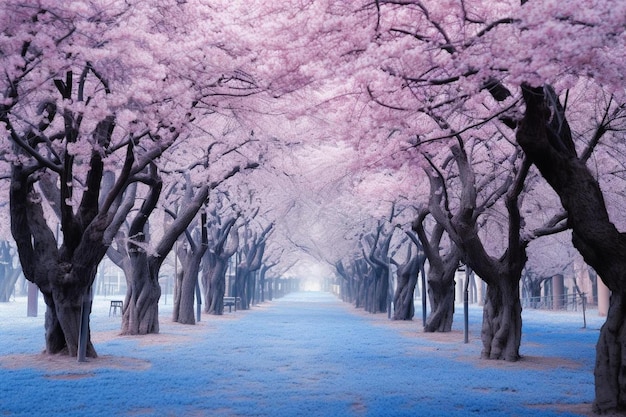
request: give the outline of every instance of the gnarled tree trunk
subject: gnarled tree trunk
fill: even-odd
[[[453,215],[441,205],[442,195],[445,184],[440,175],[429,172],[431,187],[430,212],[439,224],[443,226],[450,237],[462,251],[467,265],[473,269],[487,284],[487,300],[484,307],[482,339],[483,345],[482,358],[499,359],[514,361],[519,359],[519,347],[521,343],[521,306],[519,298],[519,283],[526,260],[527,239],[521,237],[521,216],[519,210],[519,198],[529,167],[528,161],[524,161],[513,179],[503,182],[494,195],[505,196],[504,200],[508,215],[508,244],[503,255],[498,258],[489,255],[480,239],[477,220],[480,211],[477,207],[475,178],[465,151],[459,139],[459,144],[451,147],[451,151],[458,168],[462,187],[458,210]]]
[[[367,288],[365,310],[371,313],[379,313],[387,311],[387,301],[389,297],[390,266],[387,260],[391,238],[393,233],[389,233],[383,237],[383,223],[379,223],[375,234],[367,235],[360,244],[362,244],[363,258],[369,265],[366,281]],[[369,252],[365,252],[365,245],[369,245]]]
[[[199,283],[200,264],[206,252],[208,243],[208,233],[206,228],[207,222],[207,215],[204,211],[200,217],[200,237],[199,242],[195,240],[192,233],[188,232],[185,233],[189,244],[186,250],[181,246],[178,250],[185,256],[181,256],[182,262],[182,277],[181,281],[176,280],[178,284],[179,297],[175,297],[173,312],[173,321],[183,324],[195,324],[196,320],[194,309],[194,301],[197,295],[197,302],[201,304],[201,295],[196,293]]]
[[[602,413],[626,409],[626,337],[626,235],[619,232],[609,218],[602,192],[597,181],[586,166],[585,162],[591,152],[585,152],[579,159],[572,141],[571,132],[558,97],[550,86],[535,88],[523,85],[522,90],[526,106],[525,114],[517,133],[517,140],[526,154],[537,167],[542,175],[559,196],[568,216],[568,223],[572,230],[572,241],[587,263],[593,267],[612,293],[606,322],[602,327],[596,349],[594,410]],[[608,129],[606,117],[598,126],[590,143],[596,144]]]
[[[179,295],[175,297],[172,320],[182,324],[195,324],[196,320],[194,307],[194,303],[196,292],[196,287],[198,284],[198,277],[200,270],[200,265],[202,254],[202,249],[197,248],[193,251],[187,253],[182,263],[182,272],[179,282],[177,280]]]
[[[483,321],[481,335],[483,346],[481,357],[487,359],[503,359],[514,362],[520,358],[519,351],[521,340],[522,321],[521,316],[522,309],[519,297],[519,276],[505,272],[500,279],[491,280],[487,287],[485,303],[483,311]]]
[[[414,293],[417,282],[419,272],[423,267],[426,260],[425,254],[421,251],[422,246],[418,238],[411,232],[405,232],[417,249],[415,255],[412,255],[412,251],[413,245],[410,244],[408,251],[406,260],[404,264],[399,264],[392,259],[397,268],[397,285],[393,300],[394,304],[394,311],[393,320],[412,320],[415,312],[414,301]]]
[[[158,310],[158,303],[161,293],[161,289],[158,282],[158,278],[148,263],[148,257],[144,251],[133,258],[131,262],[130,270],[126,271],[127,281],[127,291],[124,306],[122,320],[121,334],[128,335],[139,335],[150,334],[159,332]]]
[[[448,242],[448,253],[440,254],[443,249],[442,242],[445,229],[441,224],[435,224],[429,239],[425,229],[424,222],[428,214],[428,210],[422,210],[413,224],[413,228],[418,236],[430,266],[427,279],[428,285],[428,294],[431,310],[424,324],[424,332],[447,332],[451,331],[453,321],[455,294],[455,274],[461,259],[461,250],[452,242]]]
[[[412,320],[415,310],[413,299],[415,288],[417,283],[419,268],[419,257],[417,254],[408,258],[406,262],[397,266],[397,285],[393,300],[394,304],[394,309],[393,320]]]
[[[219,216],[216,209],[212,214],[212,218],[208,226],[211,237],[208,242],[210,248],[206,251],[203,259],[202,274],[202,280],[204,289],[205,305],[205,312],[214,315],[222,315],[224,310],[223,299],[225,292],[225,283],[229,260],[235,253],[239,245],[239,240],[237,230],[234,226],[236,218],[231,218],[221,226],[219,223]]]
[[[441,272],[429,271],[427,280],[428,284],[428,296],[431,310],[424,325],[424,332],[447,332],[451,331],[453,321],[455,297],[455,289],[454,272],[449,273],[449,268]]]
[[[135,217],[130,224],[127,235],[133,237],[129,240],[123,232],[119,232],[115,241],[117,245],[109,248],[108,253],[109,259],[124,271],[127,285],[127,290],[123,308],[121,334],[128,335],[141,335],[159,332],[158,313],[158,301],[162,292],[158,281],[158,273],[161,260],[147,254],[145,244],[149,239],[149,217],[155,208],[160,196],[162,188],[162,182],[157,173],[156,166],[152,164],[148,169],[149,176],[143,181],[148,187],[148,193]],[[129,212],[133,205],[136,190],[136,186],[128,189],[129,193],[125,208],[121,212]]]
[[[246,236],[245,242],[241,253],[240,262],[238,266],[235,281],[235,292],[234,297],[241,297],[241,309],[248,309],[252,300],[253,294],[254,273],[261,267],[266,245],[266,241],[273,228],[274,224],[272,223],[265,228],[259,236],[253,233],[249,230],[245,230]]]
[[[96,275],[97,266],[106,251],[104,235],[108,223],[105,216],[98,215],[86,226],[70,222],[76,234],[67,233],[64,243],[58,249],[56,239],[45,220],[41,203],[41,197],[36,191],[21,166],[14,166],[10,195],[11,199],[11,226],[13,236],[16,242],[25,277],[38,286],[43,295],[47,307],[45,324],[46,352],[51,354],[66,353],[76,357],[78,348],[82,306],[85,297],[90,297],[90,290]],[[98,357],[91,341],[88,328],[86,353],[87,357]]]
[[[223,259],[220,257],[215,257],[214,261],[209,263],[205,261],[202,278],[205,291],[205,312],[209,314],[219,315],[223,314],[224,307],[223,302],[223,298],[225,294],[225,276],[227,269],[228,263],[227,259]],[[213,254],[209,254],[209,256],[214,256]]]
[[[11,228],[26,279],[36,284],[43,294],[47,306],[46,319],[46,349],[48,353],[68,352],[71,356],[77,354],[80,348],[86,348],[86,356],[96,357],[96,353],[91,343],[88,326],[79,341],[87,343],[78,346],[81,323],[88,322],[91,299],[91,289],[98,266],[121,222],[120,207],[124,193],[138,179],[134,176],[162,154],[178,137],[178,131],[150,132],[161,136],[158,147],[150,149],[148,158],[135,158],[148,150],[140,136],[111,146],[116,125],[115,114],[107,114],[98,119],[87,110],[94,103],[98,103],[110,92],[108,80],[100,76],[93,65],[76,61],[72,68],[83,65],[82,76],[74,77],[74,70],[66,70],[64,79],[56,77],[53,82],[60,95],[53,94],[43,87],[42,100],[35,111],[37,117],[27,121],[20,127],[12,122],[32,112],[28,109],[22,116],[10,115],[11,107],[0,113],[0,120],[10,132],[15,145],[10,195],[11,201]],[[62,244],[58,243],[52,228],[56,229],[57,223],[48,226],[43,211],[42,199],[48,200],[48,206],[59,219]],[[61,100],[82,103],[85,107],[80,110],[65,106],[61,111],[55,104]],[[123,161],[116,165],[115,172],[105,172],[104,157]],[[54,125],[54,151],[50,147],[51,142],[41,134]],[[92,147],[89,156],[76,151],[85,147]],[[15,78],[14,89],[25,79]],[[33,46],[26,43],[24,53]],[[58,113],[62,120],[55,122]],[[126,153],[121,159],[118,152]]]

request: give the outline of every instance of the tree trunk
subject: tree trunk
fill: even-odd
[[[11,247],[8,241],[0,241],[0,302],[8,302],[14,291],[16,282],[21,273],[21,266],[14,267],[13,257],[11,253]]]
[[[378,273],[376,277],[375,294],[375,309],[374,313],[383,313],[387,311],[387,307],[389,294],[389,275],[388,268],[382,270]]]
[[[424,324],[424,332],[450,332],[453,323],[455,292],[455,273],[461,259],[461,251],[452,241],[448,245],[447,252],[443,253],[442,240],[444,236],[445,229],[439,222],[433,227],[429,238],[425,230],[424,222],[429,212],[423,209],[413,223],[412,227],[419,237],[419,241],[430,266],[428,274],[428,295],[431,311]]]
[[[197,245],[190,242],[190,248],[186,249],[179,247],[180,254],[185,256],[178,256],[182,258],[181,265],[181,270],[178,277],[177,277],[173,311],[173,321],[183,324],[195,324],[196,320],[195,315],[194,304],[201,261],[206,249],[206,243],[202,243]]]
[[[532,274],[527,273],[525,277],[523,277],[524,286],[528,292],[527,295],[530,300],[530,304],[531,308],[538,308],[540,304],[541,296],[541,291],[542,289],[541,284],[543,283],[544,279],[537,277]]]
[[[451,279],[443,274],[435,276],[429,270],[428,281],[428,294],[431,310],[424,326],[424,332],[450,332],[452,327],[454,311],[455,291],[454,272]]]
[[[124,335],[136,335],[155,334],[159,332],[158,309],[158,301],[161,295],[161,291],[157,276],[152,271],[148,264],[148,258],[145,252],[139,252],[132,260],[132,265],[126,273],[127,281],[127,290],[123,312],[121,333]]]
[[[248,298],[246,301],[248,305],[248,306],[253,305],[256,303],[256,285],[257,281],[256,276],[256,271],[250,273],[249,278],[247,284],[248,288],[247,289]]]
[[[394,296],[394,311],[393,320],[412,320],[415,310],[413,299],[414,293],[418,278],[419,266],[419,256],[415,255],[408,260],[405,264],[398,265],[397,274],[397,287]]]
[[[259,289],[260,291],[259,295],[259,299],[260,303],[265,301],[266,291],[268,280],[266,279],[266,275],[267,271],[272,267],[264,264],[261,268],[260,270],[259,279]]]
[[[250,273],[246,267],[241,264],[237,269],[236,276],[235,274],[234,292],[233,297],[240,297],[241,301],[241,309],[248,309],[250,304],[247,304],[248,296],[247,292],[248,288],[248,281]]]
[[[459,264],[460,258],[460,253],[457,248],[452,248],[449,253],[444,256],[437,255],[437,261],[431,263],[428,274],[428,294],[431,310],[424,326],[424,332],[447,332],[451,331],[453,321],[455,294],[455,273]]]
[[[214,315],[222,315],[224,310],[223,299],[225,292],[225,276],[227,269],[227,260],[216,257],[215,262],[212,262],[210,268],[209,268],[206,262],[203,269],[203,283],[205,291],[205,312]]]
[[[626,236],[618,231],[609,218],[602,192],[597,181],[588,169],[583,158],[579,158],[573,145],[571,132],[565,116],[565,111],[555,93],[549,86],[537,88],[523,86],[522,90],[526,106],[525,114],[517,133],[517,141],[542,175],[559,196],[568,216],[568,223],[572,230],[572,241],[588,265],[594,268],[598,275],[612,292],[607,320],[602,327],[596,350],[594,411],[602,413],[626,409],[626,352],[623,348],[626,344],[625,316],[626,264]],[[591,142],[596,144],[608,129],[604,119],[597,127]]]
[[[76,357],[78,353],[79,338],[82,315],[83,294],[80,293],[80,288],[73,291],[65,291],[64,296],[57,293],[56,297],[44,294],[44,299],[47,306],[45,318],[46,353],[51,354],[66,354],[70,356]],[[90,329],[88,328],[86,357],[96,358],[97,354],[90,338]]]
[[[174,278],[173,304],[173,312],[172,319],[174,322],[178,322],[179,306],[181,302],[182,287],[184,272],[182,266],[179,266],[178,270]]]
[[[192,262],[183,269],[182,279],[180,284],[180,296],[177,304],[174,305],[176,322],[183,324],[196,324],[194,305],[196,287],[199,271],[199,261],[197,262]]]
[[[363,304],[365,311],[373,313],[374,293],[375,284],[374,283],[374,277],[367,275],[364,280],[364,302]]]
[[[222,315],[224,309],[223,300],[226,290],[226,275],[228,268],[230,258],[236,253],[239,243],[239,239],[237,231],[234,227],[236,220],[236,216],[221,224],[216,205],[215,209],[211,214],[211,222],[208,222],[207,229],[211,236],[207,243],[211,247],[205,251],[203,258],[202,275],[202,281],[204,288],[205,307],[204,311],[209,314],[218,315]]]
[[[503,359],[509,361],[516,361],[520,358],[519,351],[521,340],[521,332],[522,324],[521,313],[522,309],[519,297],[519,278],[502,277],[504,278],[492,281],[487,287],[486,299],[483,311],[483,321],[481,335],[483,346],[481,357],[487,359]]]
[[[268,281],[268,300],[271,301],[272,301],[274,297],[274,293],[275,279],[273,278],[269,278]]]
[[[36,284],[44,296],[47,307],[45,324],[46,352],[50,354],[65,353],[73,356],[77,355],[83,298],[90,290],[95,278],[98,264],[106,252],[106,246],[103,238],[107,223],[106,216],[96,215],[81,233],[80,227],[73,223],[75,233],[65,232],[66,237],[63,244],[58,249],[56,238],[45,220],[40,195],[36,193],[19,166],[14,166],[11,188],[11,231],[17,245],[21,263],[26,279]],[[87,357],[98,357],[91,342],[90,333],[88,328],[86,352]]]
[[[626,300],[624,293],[612,293],[606,321],[602,327],[596,347],[596,362],[594,371],[595,391],[594,411],[602,413],[608,410],[626,410],[626,366],[626,349],[622,348],[626,345]]]
[[[355,285],[354,304],[355,308],[363,308],[363,304],[364,296],[363,294],[364,290],[364,280],[361,276],[358,280],[355,280]]]

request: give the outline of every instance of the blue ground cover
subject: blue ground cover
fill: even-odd
[[[100,355],[128,360],[129,368],[94,367],[83,372],[19,367],[0,366],[0,415],[7,416],[423,416],[571,416],[580,415],[559,409],[557,405],[588,403],[593,400],[593,376],[594,348],[601,319],[592,320],[588,328],[582,329],[579,315],[525,311],[522,355],[539,360],[512,364],[479,360],[481,310],[477,307],[470,308],[471,344],[462,344],[460,307],[455,317],[455,336],[445,341],[420,336],[420,320],[392,325],[381,315],[372,316],[359,312],[330,294],[301,292],[259,306],[220,317],[206,317],[194,328],[173,324],[163,325],[163,343],[143,343],[141,337],[111,337],[95,345]],[[0,308],[0,357],[20,354],[35,355],[42,350],[43,320],[12,317],[13,311]],[[119,317],[108,317],[104,307],[92,315],[92,332],[113,332],[119,328]],[[167,306],[162,308],[163,322],[168,322]],[[147,364],[142,368],[133,365],[133,359]]]

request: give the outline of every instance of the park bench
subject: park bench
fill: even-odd
[[[241,298],[239,297],[224,297],[223,299],[223,303],[224,307],[228,307],[229,308],[229,312],[232,312],[232,308],[234,305],[235,309],[236,312],[237,308],[237,303],[241,304]]]
[[[120,314],[123,310],[123,301],[119,300],[111,300],[110,305],[109,316],[111,316],[111,314],[116,315],[117,315],[117,311],[119,308]]]

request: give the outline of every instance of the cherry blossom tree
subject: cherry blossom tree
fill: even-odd
[[[427,230],[427,220],[429,213],[428,209],[422,208],[413,224],[413,228],[417,234],[425,255],[428,260],[429,267],[427,280],[428,284],[428,291],[431,311],[424,325],[424,332],[446,332],[451,331],[454,311],[455,291],[455,273],[463,256],[458,246],[448,239],[446,244],[445,235],[445,228],[439,223],[435,221],[429,234]]]
[[[98,266],[114,233],[114,219],[125,191],[146,167],[179,137],[181,125],[188,117],[175,111],[176,104],[159,98],[175,95],[184,102],[186,95],[179,95],[181,85],[170,81],[164,83],[168,61],[167,57],[143,52],[143,45],[164,42],[163,38],[146,28],[128,36],[114,23],[123,20],[133,27],[145,28],[146,11],[119,3],[105,9],[91,3],[75,3],[71,8],[53,3],[4,2],[3,6],[4,28],[1,47],[6,70],[3,79],[3,101],[0,119],[4,127],[3,141],[10,140],[14,151],[11,192],[11,223],[25,277],[39,286],[47,305],[46,348],[48,353],[67,352],[73,356],[77,353],[81,308],[90,308],[82,300],[87,298]],[[46,218],[46,203],[58,214],[62,236],[59,245],[55,236],[56,222]],[[105,172],[112,172],[116,178],[107,193],[100,193]],[[169,114],[167,120],[148,111],[139,116],[133,109],[150,108]],[[87,356],[97,356],[87,334]],[[47,175],[54,178],[44,183]]]
[[[141,306],[143,289],[133,286],[123,314],[130,328],[156,330],[154,305],[159,293],[155,272],[180,235],[186,231],[188,259],[179,289],[187,318],[202,257],[220,256],[204,264],[221,272],[237,231],[241,250],[236,289],[249,305],[255,284],[254,272],[277,261],[265,257],[270,234],[337,268],[345,298],[379,312],[391,262],[399,269],[398,299],[409,300],[416,261],[397,262],[388,251],[407,236],[393,231],[413,225],[430,263],[432,313],[427,328],[446,329],[450,323],[451,272],[459,257],[489,284],[485,314],[484,357],[517,359],[520,335],[519,280],[530,241],[551,231],[571,226],[573,244],[613,291],[610,313],[598,344],[595,409],[603,411],[626,408],[624,385],[620,380],[624,290],[622,261],[623,196],[605,187],[623,180],[624,79],[626,3],[605,0],[563,1],[410,1],[386,0],[351,2],[328,0],[277,2],[188,1],[167,3],[75,1],[66,6],[50,0],[8,1],[0,5],[0,59],[4,72],[0,80],[0,136],[3,159],[11,164],[11,226],[25,276],[40,287],[47,305],[46,351],[76,354],[81,308],[88,310],[89,291],[98,265],[114,236],[145,277],[150,301]],[[231,218],[218,226],[205,209],[214,188],[234,170],[256,159],[240,154],[241,160],[219,159],[211,173],[182,156],[180,145],[206,152],[206,137],[216,138],[213,122],[218,115],[235,120],[249,131],[263,132],[259,154],[281,155],[263,160],[285,192],[269,187],[273,208],[258,218],[243,213],[239,230]],[[538,206],[529,207],[533,165],[555,191],[566,212],[551,208],[551,216],[532,223]],[[166,232],[150,234],[149,221],[174,178],[184,178],[178,207]],[[396,223],[383,223],[389,204],[401,200],[416,211]],[[450,241],[445,254],[437,251],[446,235]],[[222,297],[218,278],[211,302]],[[264,178],[249,188],[262,187],[271,182]],[[128,213],[138,214],[122,228]],[[407,317],[411,304],[401,303]],[[88,342],[88,355],[97,355]]]
[[[205,206],[200,214],[199,225],[193,230],[185,231],[186,239],[185,245],[179,245],[177,255],[181,260],[181,269],[177,280],[174,301],[173,321],[184,324],[195,324],[193,309],[194,293],[199,304],[202,298],[199,289],[199,282],[198,278],[201,266],[201,262],[209,246],[208,214]],[[209,202],[210,192],[215,189],[223,182],[243,170],[256,168],[259,164],[251,162],[243,166],[236,166],[222,178],[206,181],[194,195],[193,200],[205,205]],[[188,208],[196,205],[188,202],[182,202],[183,214]],[[212,244],[219,244],[219,242],[212,242]],[[235,220],[233,218],[230,228]],[[198,211],[201,206],[196,206]],[[175,222],[179,219],[177,215]]]
[[[620,330],[624,322],[623,309],[619,306],[623,304],[624,279],[621,261],[624,250],[623,236],[610,220],[602,192],[596,179],[585,165],[585,158],[578,156],[572,141],[572,136],[563,107],[551,88],[533,88],[527,85],[524,89],[526,112],[517,136],[518,141],[549,183],[558,194],[564,207],[567,211],[572,231],[572,241],[587,263],[593,267],[612,292],[610,307],[606,322],[603,326],[597,348],[597,357],[595,373],[596,389],[595,410],[604,411],[625,407],[623,392],[625,387],[619,382],[618,374],[623,364],[619,352],[622,339]],[[599,139],[609,128],[610,124],[603,120],[597,126],[595,136]],[[549,118],[550,111],[554,114],[554,118]]]
[[[17,243],[22,265],[32,265],[23,273],[40,287],[48,306],[47,351],[53,353],[66,350],[74,356],[77,346],[82,301],[88,297],[97,266],[119,226],[122,203],[133,183],[149,178],[149,192],[156,197],[159,178],[153,163],[186,132],[198,113],[213,113],[220,108],[219,97],[229,96],[233,102],[250,93],[251,81],[245,73],[235,71],[239,64],[222,48],[209,41],[210,30],[203,26],[204,48],[190,49],[188,26],[203,18],[210,10],[180,4],[153,8],[146,3],[131,7],[125,2],[102,5],[91,2],[78,2],[65,6],[50,2],[17,3],[5,2],[2,17],[8,16],[2,38],[2,48],[7,70],[3,79],[4,98],[0,118],[4,128],[3,140],[10,140],[15,148],[11,192],[12,230]],[[57,214],[61,224],[62,238],[59,248],[46,215],[46,207]],[[236,94],[224,94],[234,84],[243,88]],[[96,356],[95,351],[89,342],[87,355]],[[177,53],[161,48],[164,44],[172,46]],[[212,50],[210,63],[206,61],[207,48]],[[137,223],[136,232],[142,232],[141,224]],[[105,181],[106,175],[113,175],[113,180]]]
[[[407,253],[403,263],[396,261],[395,257],[390,257],[390,262],[396,266],[397,279],[396,288],[393,298],[393,304],[394,308],[393,315],[393,320],[412,320],[415,312],[414,299],[414,294],[418,279],[420,273],[424,274],[424,264],[426,260],[425,252],[419,239],[411,230],[406,232],[409,239],[413,244],[406,244],[407,248]],[[431,298],[431,310],[434,301]],[[402,248],[397,251],[401,251]]]
[[[251,221],[247,221],[241,229],[239,261],[237,265],[234,287],[234,297],[241,297],[241,309],[249,309],[254,295],[254,291],[256,284],[256,272],[261,268],[267,241],[274,227],[274,223],[270,223],[266,226],[262,228],[251,224]]]
[[[562,113],[555,104],[558,96],[552,93],[545,96],[535,91],[539,99],[531,102],[529,93],[524,95],[526,109],[518,105],[519,95],[511,92],[524,83],[536,86],[550,83],[559,91],[575,85],[580,78],[591,78],[603,85],[608,94],[624,97],[623,80],[619,69],[624,57],[623,19],[625,6],[607,2],[532,2],[455,2],[437,3],[382,1],[375,3],[376,29],[380,34],[379,41],[372,43],[371,49],[378,54],[380,65],[374,69],[364,64],[360,76],[367,85],[367,90],[372,99],[387,109],[384,116],[400,125],[400,118],[404,118],[408,137],[417,133],[416,144],[450,137],[451,132],[465,132],[468,127],[499,121],[514,129],[530,103],[550,109],[554,116]],[[462,124],[449,123],[446,128],[428,127],[416,114],[444,109],[454,107],[457,114],[471,114],[475,123],[460,120]],[[609,372],[599,371],[597,409],[603,411],[621,407],[619,389],[607,389],[606,385],[617,386]],[[525,152],[535,133],[528,130],[530,123],[524,123]],[[575,149],[566,137],[563,149]],[[535,154],[547,158],[544,151]],[[534,157],[529,155],[531,160],[539,166]]]
[[[388,311],[389,287],[390,273],[389,254],[391,239],[393,235],[393,229],[389,230],[385,230],[384,223],[379,221],[372,232],[365,235],[360,239],[360,243],[364,262],[360,276],[362,284],[363,305],[365,310],[371,313],[378,313]]]
[[[210,314],[219,315],[223,314],[223,298],[225,294],[226,274],[230,259],[236,252],[239,246],[238,228],[236,224],[239,214],[235,212],[224,211],[222,206],[227,199],[218,195],[217,200],[211,206],[207,228],[208,232],[208,249],[204,256],[202,268],[202,281],[204,292],[205,304],[204,311]]]

